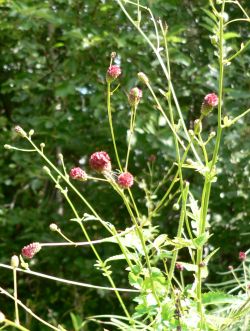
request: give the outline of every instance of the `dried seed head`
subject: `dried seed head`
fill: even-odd
[[[123,172],[125,173],[121,173],[118,177],[117,181],[120,187],[124,189],[130,188],[133,184],[134,182],[134,178],[132,174],[128,172]]]
[[[106,75],[106,81],[109,83],[113,82],[116,79],[121,75],[121,68],[117,65],[111,65],[108,69]]]
[[[105,172],[109,172],[111,169],[111,160],[109,156],[106,152],[102,151],[98,152],[96,152],[92,154],[89,160],[89,164],[92,169],[96,171],[101,173]]]
[[[22,251],[22,255],[25,257],[30,259],[37,253],[41,250],[41,245],[37,242],[33,242],[35,243],[32,243],[24,247],[23,247]]]
[[[142,92],[139,88],[135,87],[130,90],[128,98],[129,102],[130,105],[136,107],[139,103],[142,97]]]
[[[81,181],[85,181],[87,180],[87,176],[86,172],[79,167],[75,167],[70,170],[70,174],[69,174],[72,179]]]

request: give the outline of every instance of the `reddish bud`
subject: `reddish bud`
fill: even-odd
[[[27,135],[25,131],[19,126],[15,126],[14,130],[15,130],[17,134],[18,134],[22,137],[24,138],[28,136]]]
[[[142,97],[142,90],[138,89],[140,88],[135,87],[131,89],[129,93],[128,100],[129,100],[129,104],[132,106],[137,106],[139,104],[140,100]]]
[[[82,181],[86,181],[87,179],[87,175],[85,171],[84,171],[79,167],[75,167],[70,170],[70,174],[69,174],[72,179]]]
[[[211,93],[207,95],[204,98],[201,109],[202,114],[206,116],[207,115],[212,111],[212,109],[218,105],[218,97],[215,93]]]
[[[184,266],[180,263],[176,263],[175,266],[177,270],[182,271],[184,270]]]
[[[246,259],[246,253],[244,252],[239,252],[239,260],[241,261],[245,261]]]
[[[128,172],[123,172],[125,173],[121,173],[118,177],[118,180],[117,181],[120,187],[125,189],[129,188],[133,185],[134,181],[133,175],[132,174]]]
[[[119,66],[115,65],[111,65],[108,69],[106,75],[106,81],[109,83],[113,82],[116,79],[121,75],[121,68]]]
[[[89,164],[92,169],[97,171],[100,172],[110,171],[111,169],[111,160],[109,156],[106,152],[102,151],[98,152],[96,152],[92,154],[89,160]]]
[[[35,243],[32,243],[24,247],[23,247],[22,251],[22,255],[25,257],[30,259],[37,253],[41,250],[41,245],[37,242],[33,242]]]
[[[157,158],[155,154],[151,154],[148,158],[148,161],[153,163],[154,162],[156,161],[156,157]]]

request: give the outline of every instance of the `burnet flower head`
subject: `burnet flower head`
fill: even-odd
[[[204,97],[203,102],[201,108],[201,110],[202,114],[206,116],[207,115],[212,111],[212,109],[218,105],[218,97],[215,93],[212,93],[208,94]]]
[[[69,174],[72,179],[81,181],[85,181],[87,180],[87,176],[86,172],[79,167],[75,167],[71,169]]]
[[[22,250],[22,255],[25,257],[30,259],[41,250],[41,245],[37,242],[33,242],[35,243],[32,243],[28,245],[23,247]]]
[[[120,76],[122,72],[120,67],[117,65],[110,65],[107,71],[106,76],[106,81],[109,83],[113,82],[115,80]]]
[[[132,174],[128,172],[124,172],[122,173],[118,176],[117,181],[118,184],[121,188],[126,189],[130,188],[133,184],[134,182],[134,178]]]
[[[136,107],[139,103],[142,97],[142,90],[137,87],[135,87],[131,89],[129,93],[128,99],[129,103],[132,107]]]
[[[104,151],[94,152],[90,157],[89,162],[90,167],[94,170],[101,173],[111,171],[111,160],[108,154]]]

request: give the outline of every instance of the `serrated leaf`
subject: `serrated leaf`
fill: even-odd
[[[200,248],[208,241],[209,237],[209,236],[208,232],[206,232],[194,239],[193,240],[193,244],[194,244],[196,248]]]

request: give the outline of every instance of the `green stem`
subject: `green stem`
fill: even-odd
[[[107,104],[108,116],[110,128],[113,145],[116,157],[116,158],[120,171],[122,171],[122,167],[120,162],[120,158],[119,157],[117,148],[116,143],[113,126],[112,119],[111,101],[111,94],[110,83],[107,83]]]
[[[13,275],[14,291],[14,295],[15,311],[15,323],[19,325],[20,324],[19,317],[19,313],[17,299],[18,301],[17,286],[17,274],[15,266],[13,269]]]
[[[22,326],[21,325],[11,321],[7,319],[4,320],[6,326],[8,325],[13,327],[19,330],[24,331],[30,331],[30,330]]]
[[[131,110],[130,128],[129,137],[129,139],[127,153],[125,167],[125,171],[127,171],[129,159],[131,146],[131,143],[134,131],[136,115],[137,106],[133,106]]]
[[[221,139],[222,133],[222,125],[221,121],[222,117],[222,111],[223,89],[224,70],[223,49],[223,36],[224,22],[223,18],[225,6],[225,0],[223,0],[221,11],[219,18],[219,66],[220,70],[219,75],[219,93],[218,116],[218,125],[215,146],[212,159],[210,166],[209,172],[206,176],[202,196],[202,200],[200,218],[199,231],[199,235],[205,234],[206,226],[206,221],[209,201],[211,189],[211,174],[217,161]],[[200,325],[200,330],[202,330],[204,323],[204,316],[202,306],[202,287],[201,268],[201,264],[203,256],[203,245],[197,251],[197,286],[196,290],[197,296],[197,308],[201,318]]]

